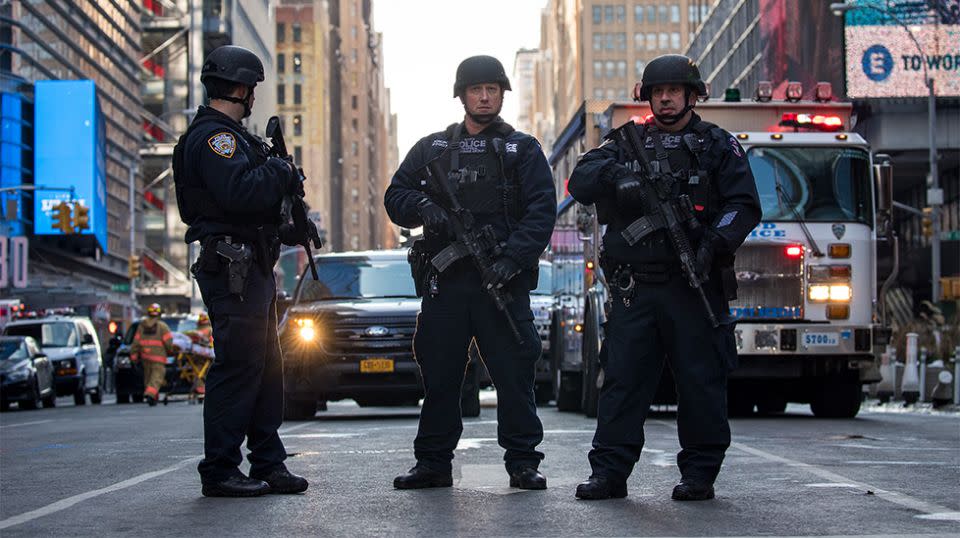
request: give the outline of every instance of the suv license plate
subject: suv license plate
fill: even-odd
[[[803,343],[807,347],[828,346],[837,346],[839,342],[837,333],[804,333]]]
[[[394,360],[385,358],[370,358],[368,359],[364,359],[360,361],[360,373],[390,373],[394,371]]]

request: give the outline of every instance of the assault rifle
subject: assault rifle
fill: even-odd
[[[308,207],[302,196],[295,194],[287,194],[284,199],[282,206],[283,219],[284,223],[292,222],[297,243],[304,248],[314,281],[319,279],[312,253],[311,244],[318,249],[322,248],[322,242],[316,229],[308,219]],[[292,159],[287,150],[281,126],[277,116],[273,116],[267,121],[266,134],[272,141],[271,153],[280,158],[292,162]],[[298,168],[301,181],[305,181],[305,176],[302,168]]]
[[[447,214],[456,241],[436,255],[430,262],[441,272],[458,259],[469,256],[475,267],[482,273],[492,266],[501,249],[492,228],[488,225],[479,229],[475,227],[474,216],[470,211],[462,207],[451,184],[459,179],[460,171],[451,171],[449,175],[442,170],[436,158],[427,164],[427,183],[434,192],[442,193],[446,200],[435,201]],[[485,290],[491,295],[498,310],[503,312],[512,333],[517,343],[523,345],[523,340],[514,319],[507,309],[507,305],[513,300],[507,292],[497,288],[489,288]]]
[[[637,161],[642,169],[637,175],[643,186],[643,192],[647,207],[648,214],[632,222],[621,234],[631,246],[648,234],[660,229],[665,229],[672,245],[679,258],[682,270],[692,288],[696,289],[701,299],[710,322],[714,329],[719,325],[702,286],[707,277],[699,275],[695,265],[695,255],[684,227],[687,222],[696,223],[689,198],[685,195],[674,197],[671,191],[676,179],[651,163],[644,150],[644,142],[640,140],[636,125],[631,122],[617,131],[620,138],[624,143],[629,157]]]

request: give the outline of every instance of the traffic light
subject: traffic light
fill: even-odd
[[[59,230],[65,234],[73,234],[72,209],[70,204],[66,202],[61,202],[53,207],[52,228]]]
[[[73,225],[77,232],[89,229],[89,212],[90,208],[79,203],[75,203],[75,213]]]
[[[932,208],[928,207],[923,208],[922,225],[922,232],[923,236],[929,238],[933,236],[933,231]]]
[[[130,279],[136,279],[140,277],[140,260],[139,256],[135,255],[130,255],[128,261],[128,275]]]

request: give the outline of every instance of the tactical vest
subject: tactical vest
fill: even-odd
[[[191,225],[201,216],[229,224],[239,225],[272,223],[275,219],[268,215],[252,215],[248,213],[240,214],[224,210],[217,203],[210,192],[205,189],[201,179],[188,173],[185,160],[185,145],[192,132],[205,124],[219,120],[214,114],[199,114],[186,131],[180,136],[173,152],[173,174],[177,204],[181,219],[186,225]],[[252,166],[260,166],[269,158],[269,147],[260,139],[241,129],[238,143],[246,147],[253,156]]]
[[[447,142],[447,150],[439,157],[441,166],[444,172],[459,171],[457,182],[455,189],[461,205],[475,216],[483,218],[499,214],[504,216],[509,228],[512,220],[520,220],[520,207],[519,184],[515,174],[506,170],[504,164],[506,137],[514,131],[508,124],[500,124],[495,137],[483,135],[461,137],[462,125],[458,124],[446,130],[450,137]]]

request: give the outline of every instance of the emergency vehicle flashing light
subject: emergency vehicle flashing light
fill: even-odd
[[[789,246],[785,249],[786,256],[790,258],[796,258],[801,257],[803,253],[803,248],[800,246],[795,245]]]
[[[804,128],[830,132],[842,130],[843,125],[843,121],[838,115],[831,115],[800,113],[789,112],[782,114],[779,125],[782,127]]]

